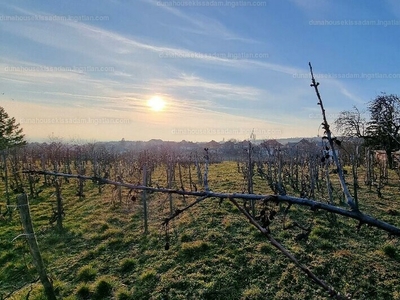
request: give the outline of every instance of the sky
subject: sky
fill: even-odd
[[[99,141],[138,140],[203,141],[237,139],[248,139],[253,132],[258,139],[323,136],[322,117],[310,79],[308,63],[311,62],[317,79],[329,122],[333,122],[340,112],[357,106],[361,110],[380,93],[397,94],[400,88],[400,2],[396,0],[271,0],[249,1],[185,0],[167,1],[148,0],[28,1],[0,1],[0,105],[21,124],[28,141],[45,141],[54,136],[64,140]],[[148,106],[148,101],[155,97],[164,101],[166,107],[157,111]]]

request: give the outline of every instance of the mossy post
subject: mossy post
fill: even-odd
[[[172,167],[172,162],[168,162],[167,165],[167,170],[168,188],[171,189],[172,189],[172,172],[173,174]],[[169,197],[169,201],[170,215],[173,215],[173,200],[172,195],[170,192],[168,196]]]
[[[63,229],[63,225],[62,221],[64,213],[63,206],[63,201],[61,193],[61,181],[60,181],[56,178],[54,182],[55,187],[56,191],[57,207],[57,230],[61,232]]]
[[[30,250],[32,257],[34,266],[35,266],[38,272],[40,280],[44,288],[45,294],[48,300],[56,300],[55,292],[52,285],[47,276],[46,272],[40,251],[37,242],[36,237],[34,233],[33,226],[31,218],[30,213],[28,198],[26,194],[22,194],[17,197],[17,204],[19,209],[21,220]]]
[[[145,188],[142,192],[143,209],[144,217],[144,234],[147,234],[148,232],[148,220],[147,201],[147,194]],[[147,186],[147,169],[145,164],[143,167],[143,186]]]
[[[248,193],[251,194],[253,194],[253,161],[252,157],[253,147],[251,141],[249,141],[248,144],[248,164],[247,185]],[[253,216],[255,216],[255,201],[251,200],[251,208]]]

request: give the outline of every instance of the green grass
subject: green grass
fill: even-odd
[[[37,238],[47,270],[55,285],[59,299],[293,299],[293,294],[298,299],[328,299],[326,293],[313,283],[294,265],[275,249],[239,212],[227,199],[220,203],[218,199],[207,199],[170,222],[169,235],[170,249],[165,250],[165,231],[161,225],[164,218],[169,215],[169,204],[167,194],[149,194],[149,234],[143,235],[143,209],[139,199],[133,204],[125,201],[128,191],[123,190],[123,205],[111,204],[111,186],[106,187],[100,196],[95,184],[87,182],[85,186],[85,198],[81,200],[76,195],[76,182],[71,179],[69,184],[63,183],[63,194],[65,210],[64,229],[61,233],[48,223],[55,200],[52,187],[46,187],[39,198],[30,200],[32,215]],[[357,222],[337,215],[336,223],[329,219],[329,215],[321,211],[314,212],[304,207],[292,207],[285,219],[280,207],[269,203],[266,210],[279,212],[270,227],[273,236],[318,276],[345,294],[351,294],[354,299],[400,299],[400,279],[398,273],[400,268],[399,239],[388,236],[385,232],[364,225],[357,233]],[[30,288],[30,283],[38,278],[28,248],[23,238],[12,241],[22,230],[16,210],[11,220],[0,220],[0,296],[13,292],[11,299],[24,299]],[[361,184],[359,194],[360,210],[400,227],[400,199],[399,184],[394,173],[382,192],[384,197],[380,199]],[[242,192],[245,185],[241,174],[237,172],[236,163],[226,162],[210,165],[210,186],[213,191],[230,192]],[[305,226],[312,225],[308,239],[295,239],[303,231],[296,227],[286,230],[283,226],[295,221]],[[255,187],[255,193],[271,194],[268,184],[257,177]],[[44,299],[42,288],[39,283],[33,283],[30,300]],[[194,199],[173,196],[174,208],[181,208]],[[153,174],[153,181],[165,187],[165,170]],[[189,190],[187,169],[182,169],[186,184],[185,189]],[[1,207],[5,201],[0,199]]]

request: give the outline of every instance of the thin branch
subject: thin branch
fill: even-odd
[[[325,203],[308,199],[283,195],[262,195],[233,193],[220,193],[209,191],[186,191],[163,188],[158,188],[113,181],[103,178],[80,175],[50,172],[51,171],[31,171],[27,170],[22,173],[40,174],[43,175],[57,176],[87,180],[91,180],[100,184],[107,184],[116,185],[136,190],[143,190],[162,193],[168,193],[198,197],[215,198],[219,201],[221,199],[228,199],[233,198],[246,200],[269,201],[278,203],[281,202],[309,207],[313,210],[319,209],[323,210],[357,220],[364,224],[384,230],[394,236],[400,236],[400,228],[380,220],[375,219],[371,216],[364,214],[357,210],[348,210]]]
[[[344,177],[343,170],[339,162],[335,149],[334,142],[328,121],[327,120],[325,111],[321,97],[318,89],[319,83],[315,80],[313,72],[311,63],[309,63],[310,73],[311,73],[312,81],[311,87],[314,87],[318,100],[318,105],[320,105],[323,118],[323,122],[322,124],[324,128],[329,143],[332,151],[332,156],[336,166],[337,166],[337,172],[342,189],[346,197],[347,203],[354,212],[359,210],[356,204],[347,187]]]
[[[162,225],[167,225],[169,222],[170,221],[182,213],[195,205],[208,198],[210,197],[208,196],[204,196],[197,199],[196,200],[196,201],[188,205],[182,209],[176,209],[174,213],[163,221]]]
[[[300,268],[310,278],[317,284],[323,288],[328,292],[331,297],[338,299],[347,299],[334,290],[333,288],[323,281],[318,277],[310,270],[305,266],[300,263],[287,249],[276,240],[272,237],[267,229],[262,227],[249,213],[236,202],[234,198],[229,199],[250,222],[253,225],[265,236],[266,236],[270,243],[293,262],[294,262],[296,266]]]

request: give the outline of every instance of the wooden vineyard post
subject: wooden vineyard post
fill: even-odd
[[[252,155],[253,147],[251,141],[249,141],[248,144],[248,165],[247,184],[248,192],[249,194],[253,194],[253,164]],[[251,207],[252,215],[255,216],[255,201],[253,200],[251,200]]]
[[[26,194],[22,194],[17,197],[17,204],[19,208],[20,215],[22,224],[24,229],[24,234],[26,237],[32,257],[34,266],[35,266],[38,272],[40,280],[44,288],[45,294],[48,300],[56,300],[55,293],[52,285],[47,276],[46,272],[40,251],[37,242],[36,237],[34,233],[30,212],[28,198]]]
[[[171,189],[172,189],[172,163],[169,162],[168,165],[167,173],[168,181],[168,188]],[[170,215],[173,215],[173,200],[172,195],[173,194],[169,193],[169,201]]]
[[[142,193],[143,208],[144,218],[144,234],[147,234],[148,232],[148,218],[147,203],[146,194],[146,190],[143,190]],[[146,166],[143,166],[143,185],[146,186],[147,186],[147,171]]]
[[[63,202],[61,194],[61,181],[60,181],[56,178],[55,177],[54,183],[56,191],[57,207],[57,230],[61,232],[63,229],[63,225],[62,220],[64,212],[63,209]]]

